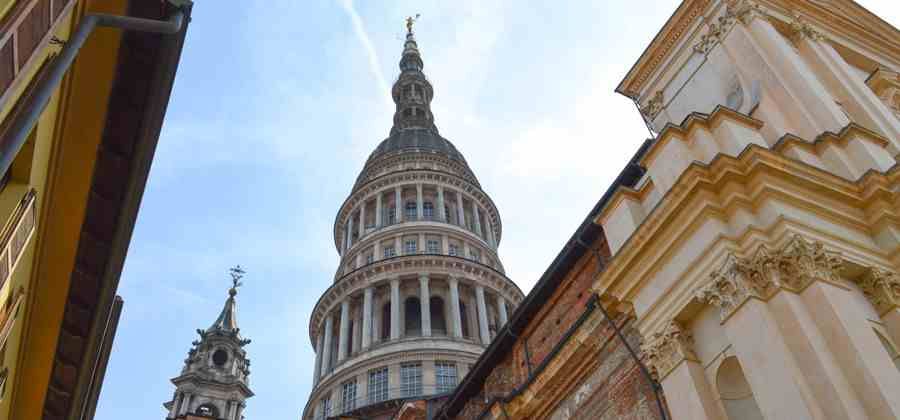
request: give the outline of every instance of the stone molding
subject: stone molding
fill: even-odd
[[[877,313],[881,316],[894,309],[900,307],[900,276],[898,273],[877,268],[870,268],[864,275],[856,281],[863,293],[876,309]]]
[[[653,334],[642,347],[643,354],[659,379],[663,379],[683,361],[687,360],[694,361],[698,360],[693,350],[694,339],[691,331],[684,329],[680,323],[673,320],[661,331]]]
[[[752,258],[740,258],[731,252],[722,267],[710,274],[711,281],[695,294],[696,298],[719,308],[722,322],[724,322],[750,298],[767,300],[780,290],[786,290],[799,294],[815,281],[824,281],[841,286],[838,273],[843,265],[843,259],[837,254],[826,251],[821,242],[807,240],[799,235],[793,235],[786,245],[778,249],[770,250],[764,245],[760,246]]]
[[[866,83],[873,91],[888,107],[900,119],[900,73],[882,68],[876,70],[867,78]]]

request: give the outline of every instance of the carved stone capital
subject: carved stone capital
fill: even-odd
[[[795,14],[790,23],[791,36],[795,42],[804,39],[808,39],[811,41],[822,41],[826,39],[826,36],[810,25],[800,16]]]
[[[650,364],[661,380],[666,376],[684,360],[692,360],[696,362],[697,358],[693,351],[693,338],[691,332],[686,330],[676,321],[671,321],[663,331],[653,334],[642,347],[642,351]]]
[[[809,241],[798,235],[794,235],[783,248],[771,250],[764,245],[760,246],[752,258],[746,259],[730,254],[721,268],[710,275],[711,279],[708,285],[699,291],[696,296],[700,300],[719,307],[723,322],[748,299],[752,297],[766,300],[782,289],[800,293],[814,281],[823,281],[838,284],[838,273],[844,262],[839,255],[825,250],[823,243]]]
[[[696,293],[697,299],[720,308],[720,315],[723,322],[747,300],[752,297],[763,298],[770,294],[766,286],[770,282],[760,282],[755,285],[754,280],[762,279],[762,276],[747,276],[751,262],[730,253],[722,267],[710,274],[710,280],[706,286]]]
[[[766,10],[761,6],[753,1],[745,0],[730,0],[726,6],[726,15],[731,16],[745,25],[749,24],[752,20],[758,17],[765,17],[767,14]]]
[[[808,241],[799,235],[794,235],[788,243],[777,253],[777,266],[781,281],[780,286],[797,292],[801,291],[813,281],[824,281],[834,283],[839,283],[839,271],[843,265],[843,260],[838,254],[826,251],[822,243]]]
[[[875,307],[879,315],[883,315],[893,309],[900,307],[900,277],[897,273],[872,267],[869,271],[856,282],[864,294],[867,298]]]

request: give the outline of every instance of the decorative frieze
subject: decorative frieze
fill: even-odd
[[[863,293],[876,309],[879,315],[883,315],[890,310],[900,307],[900,277],[897,273],[876,268],[870,268],[865,275],[860,278],[857,282]]]
[[[663,331],[653,334],[650,338],[642,347],[642,351],[653,369],[661,380],[683,361],[688,360],[696,361],[697,358],[693,350],[693,337],[691,332],[685,329],[676,321],[671,321]]]
[[[730,254],[722,267],[711,274],[710,283],[696,294],[698,299],[720,308],[723,322],[748,299],[754,297],[765,301],[782,289],[797,293],[801,292],[814,281],[822,281],[839,284],[839,271],[843,263],[842,258],[837,254],[826,251],[822,243],[805,239],[799,235],[795,235],[780,249],[770,250],[764,245],[760,246],[752,258],[746,259]]]

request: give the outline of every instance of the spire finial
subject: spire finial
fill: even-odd
[[[410,17],[412,16],[406,18],[406,25],[408,33],[409,34],[413,34],[413,26],[420,16],[420,14],[416,14],[414,17]]]
[[[240,281],[246,272],[242,269],[240,265],[236,265],[236,266],[229,269],[229,273],[232,278],[233,286],[229,289],[229,293],[232,297],[237,294],[237,288],[243,285]]]

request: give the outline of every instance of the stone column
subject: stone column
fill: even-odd
[[[813,122],[814,130],[813,137],[825,131],[838,132],[850,122],[829,93],[793,47],[773,26],[766,18],[756,18],[750,20],[747,26],[752,37],[767,58],[766,62],[781,79],[794,98],[796,102],[791,108],[803,113]]]
[[[314,368],[314,377],[313,382],[315,386],[318,382],[319,378],[321,375],[322,359],[322,355],[324,343],[324,335],[320,330],[317,335],[316,354]]]
[[[173,399],[173,403],[169,413],[169,418],[174,419],[180,412],[180,407],[183,401],[184,395],[183,393],[176,393]]]
[[[716,398],[707,380],[702,366],[693,351],[693,338],[690,332],[685,330],[677,322],[671,321],[663,331],[652,335],[643,347],[644,352],[647,356],[650,367],[656,371],[666,396],[666,403],[674,419],[723,420],[716,406]]]
[[[871,267],[866,274],[856,282],[863,293],[876,310],[883,322],[886,330],[891,339],[896,343],[900,343],[900,276],[896,273]]]
[[[498,309],[500,326],[499,324],[498,327],[499,328],[505,325],[508,321],[508,316],[505,299],[501,295],[497,294],[496,302]]]
[[[383,254],[381,246],[381,242],[380,240],[373,242],[373,262],[378,260],[383,259]]]
[[[475,287],[477,304],[479,329],[480,337],[483,344],[488,345],[490,342],[490,333],[488,324],[487,311],[484,287],[478,283]]]
[[[348,352],[349,322],[349,307],[350,305],[349,296],[341,302],[341,308],[339,330],[338,355],[337,361],[340,362],[347,358]]]
[[[473,224],[476,235],[483,238],[483,234],[481,228],[481,224],[477,201],[473,200],[472,203]]]
[[[361,314],[358,307],[356,308],[351,308],[350,315],[350,319],[352,322],[352,326],[350,330],[348,349],[348,356],[352,355],[360,350],[362,332],[361,331]]]
[[[437,185],[437,196],[438,218],[440,221],[447,222],[447,215],[445,211],[444,191],[442,185]]]
[[[426,243],[426,236],[424,232],[420,233],[419,233],[417,245],[417,252],[420,253],[425,253],[427,252]]]
[[[817,70],[816,74],[823,78],[824,82],[846,101],[843,105],[852,111],[854,115],[862,125],[879,132],[892,142],[894,155],[900,148],[900,122],[893,113],[867,85],[862,79],[858,78],[853,69],[823,36],[805,23],[799,21],[794,23],[800,36],[798,42],[801,53],[813,67]]]
[[[234,420],[234,417],[236,413],[234,401],[226,401],[226,419],[229,420]]]
[[[372,310],[373,312],[372,304],[373,295],[374,291],[372,286],[368,286],[364,291],[363,308],[362,337],[361,341],[363,350],[369,348],[371,344],[372,316]]]
[[[485,231],[487,239],[488,244],[492,249],[496,249],[497,246],[495,240],[491,221],[489,216],[486,216],[485,219],[486,223],[485,227]]]
[[[416,194],[417,216],[417,220],[424,220],[423,205],[424,205],[423,198],[423,185],[420,183],[416,183]]]
[[[428,337],[432,335],[431,327],[430,308],[429,278],[427,273],[419,273],[420,291],[420,303],[421,315],[422,335]]]
[[[450,296],[450,305],[452,320],[452,335],[456,338],[462,338],[462,325],[459,290],[459,283],[457,277],[449,277],[448,284],[449,282]]]
[[[365,234],[365,208],[366,204],[364,199],[360,205],[359,218],[359,238],[362,239],[362,238]]]
[[[398,223],[402,222],[403,218],[403,204],[402,191],[402,187],[398,186],[395,189],[395,222]]]
[[[383,212],[384,212],[382,200],[382,193],[379,191],[376,195],[375,225],[376,229],[383,227]]]
[[[351,214],[348,218],[347,227],[347,244],[346,248],[349,250],[352,246],[353,242],[352,236],[353,228],[353,222],[352,211]]]
[[[333,334],[333,314],[327,314],[325,322],[324,341],[324,346],[322,355],[322,359],[320,377],[324,377],[329,372],[331,360],[331,354]]]
[[[402,247],[402,239],[399,235],[395,237],[395,256],[397,256],[404,255]]]
[[[193,394],[189,392],[184,392],[183,395],[180,410],[180,415],[183,415],[188,413],[190,409],[191,400],[193,396]]]
[[[900,418],[900,398],[897,398],[900,387],[900,374],[893,362],[870,325],[866,315],[855,301],[851,292],[840,285],[837,272],[841,264],[836,256],[833,265],[827,263],[814,267],[805,266],[798,263],[793,271],[798,272],[813,281],[802,294],[815,322],[819,329],[826,332],[823,336],[838,365],[842,367],[849,381],[849,386],[859,397],[869,418]],[[798,251],[798,256],[815,258],[811,261],[821,262],[825,256],[820,247],[810,248]],[[797,271],[803,269],[809,271]]]
[[[396,340],[400,338],[400,294],[399,290],[400,280],[398,276],[390,280],[391,292],[391,303],[390,307],[391,311],[391,318],[390,322],[391,328],[390,334],[391,340]]]
[[[779,322],[767,307],[765,300],[771,296],[771,288],[752,282],[744,269],[746,263],[731,255],[723,267],[711,276],[710,284],[702,289],[697,295],[698,300],[718,307],[726,335],[736,354],[764,418],[769,419],[827,419],[819,401],[798,364],[797,357],[788,347]]]
[[[447,235],[445,234],[446,235],[442,235],[442,254],[444,255],[448,255],[449,253],[449,239]]]
[[[463,242],[463,246],[462,253],[461,257],[468,259],[470,258],[469,247],[469,246],[467,242]]]
[[[236,419],[234,420],[242,420],[242,417],[243,411],[245,407],[245,403],[243,402],[239,402],[237,406],[237,410]]]
[[[461,190],[457,190],[456,193],[457,208],[458,216],[458,225],[465,228],[466,224],[465,219],[463,199],[463,195]]]

